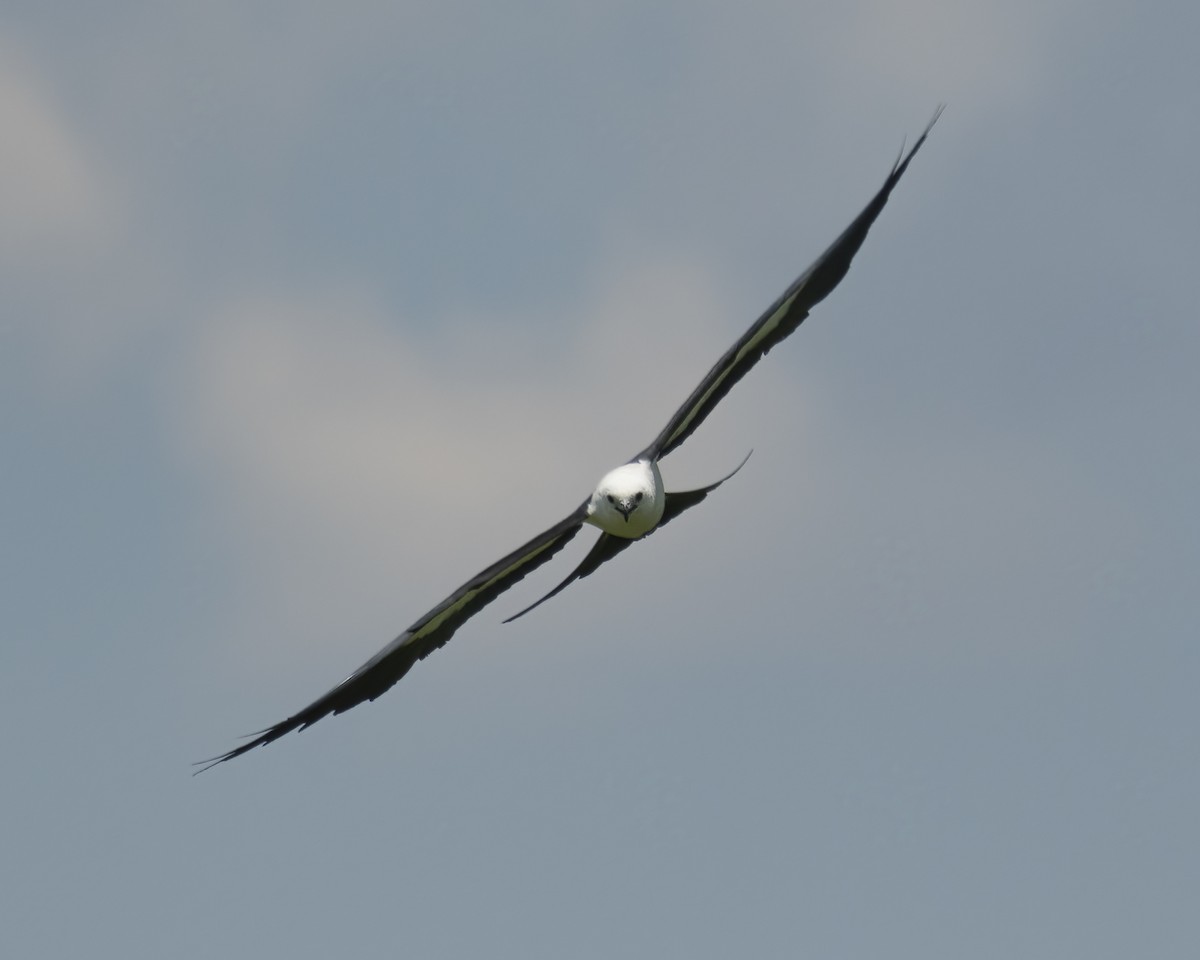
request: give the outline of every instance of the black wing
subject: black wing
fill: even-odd
[[[588,576],[603,564],[617,555],[636,540],[603,533],[576,569],[548,593],[535,602],[502,622],[509,623],[522,616],[556,595],[577,579]],[[738,466],[727,475],[714,483],[696,490],[666,494],[663,516],[655,527],[638,539],[643,539],[684,511],[702,501],[706,496],[739,471],[749,458],[749,453]]]
[[[587,518],[587,501],[576,511],[474,577],[426,614],[333,689],[296,714],[262,731],[248,742],[226,753],[200,762],[198,773],[273,741],[294,730],[306,728],[329,714],[342,713],[367,700],[375,700],[403,677],[414,664],[445,644],[462,624],[502,593],[553,557],[574,537]]]
[[[634,459],[656,460],[665,456],[686,440],[734,385],[775,345],[792,333],[807,316],[810,309],[826,297],[846,275],[852,259],[863,243],[870,228],[886,204],[891,192],[924,142],[941,112],[941,107],[907,155],[898,160],[882,187],[858,216],[820,257],[792,283],[780,297],[717,362],[652,443]]]

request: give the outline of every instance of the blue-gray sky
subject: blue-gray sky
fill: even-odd
[[[0,398],[2,513],[0,952],[9,957],[730,957],[1190,957],[1200,939],[1200,712],[1199,331],[1195,303],[1200,13],[1188,5],[972,0],[968,3],[347,3],[7,4],[0,18]],[[591,537],[487,610],[385,697],[194,779],[188,766],[311,701],[463,580],[579,503],[602,472],[643,447],[717,356],[855,214],[941,100],[949,105],[841,287],[663,466],[675,489],[710,482],[755,448],[745,471],[685,519],[512,626],[499,623],[559,579]]]

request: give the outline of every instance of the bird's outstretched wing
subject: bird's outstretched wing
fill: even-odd
[[[570,515],[478,574],[422,617],[334,688],[299,712],[255,735],[252,739],[232,750],[198,763],[198,773],[273,741],[294,730],[306,728],[329,714],[342,713],[367,700],[376,699],[402,678],[414,664],[445,644],[462,624],[502,593],[554,556],[575,536],[586,519],[588,502],[586,501]]]
[[[548,593],[530,605],[502,621],[507,624],[524,615],[556,595],[577,579],[588,576],[604,563],[617,555],[636,540],[603,533],[576,569]],[[643,539],[684,511],[702,501],[706,496],[739,471],[749,458],[749,453],[740,464],[722,479],[697,490],[667,493],[663,516],[655,527],[638,539]]]
[[[810,309],[826,297],[846,275],[852,259],[863,243],[870,228],[886,204],[891,192],[924,142],[941,112],[940,106],[932,120],[907,154],[898,159],[882,187],[857,217],[819,258],[795,280],[779,298],[716,363],[652,443],[635,458],[656,460],[665,456],[686,440],[735,384],[775,345],[792,333],[808,315]]]

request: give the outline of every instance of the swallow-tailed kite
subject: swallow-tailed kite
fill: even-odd
[[[610,560],[635,541],[648,536],[703,499],[742,467],[707,487],[684,492],[666,492],[658,462],[687,439],[726,394],[774,346],[791,334],[814,307],[838,285],[892,192],[940,114],[941,107],[909,152],[899,158],[879,191],[837,239],[721,357],[653,441],[630,461],[603,475],[593,493],[569,515],[466,582],[326,694],[297,713],[263,731],[241,746],[198,764],[202,770],[234,758],[297,729],[306,728],[329,714],[338,714],[383,694],[403,677],[413,665],[447,643],[459,627],[505,591],[556,555],[587,522],[601,529],[600,537],[580,564],[548,594],[504,622],[514,620]]]

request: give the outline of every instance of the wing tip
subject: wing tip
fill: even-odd
[[[249,751],[270,741],[263,736],[266,732],[256,735],[252,734],[246,736],[256,736],[256,739],[249,743],[243,744],[227,752],[192,763],[192,766],[199,768],[192,771],[192,775],[196,776],[237,757]]]
[[[905,153],[905,143],[902,144],[888,179],[888,187],[894,185],[904,173],[912,159],[924,143],[932,129],[946,108],[947,104],[943,102],[937,105],[931,118],[911,148]]]
[[[224,753],[192,763],[192,767],[199,767],[191,775],[196,776],[230,760],[234,759],[256,748],[264,746],[297,729],[303,730],[320,716],[311,721],[301,721],[296,717],[292,717],[275,725],[253,733],[243,735],[243,738],[254,738],[248,742]]]

